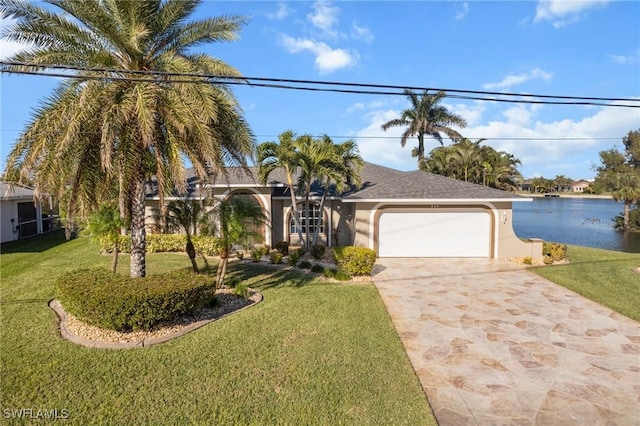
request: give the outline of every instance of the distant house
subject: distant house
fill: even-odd
[[[264,185],[256,180],[257,169],[253,168],[249,175],[230,167],[228,177],[206,185],[216,198],[248,196],[261,207],[269,219],[261,232],[265,243],[271,246],[282,240],[297,246],[300,242],[298,234],[318,230],[320,243],[328,246],[349,245],[371,248],[381,257],[469,257],[504,258],[524,256],[542,257],[542,242],[524,242],[517,237],[513,229],[513,203],[532,200],[508,192],[420,171],[403,172],[367,162],[361,173],[363,186],[359,189],[352,188],[340,194],[332,187],[322,208],[319,203],[322,192],[319,184],[312,186],[311,207],[307,216],[301,200],[298,214],[302,229],[297,229],[285,176],[281,170],[274,171]],[[150,230],[157,226],[153,212],[160,210],[156,184],[151,184],[147,199],[147,223]],[[194,176],[193,171],[189,171],[187,182],[189,188],[186,194],[177,194],[164,200],[185,198],[198,199],[202,196],[200,183]]]
[[[51,214],[51,209],[47,209],[48,213],[43,214],[43,210],[40,203],[34,201],[34,191],[30,188],[5,182],[0,182],[0,234],[2,243],[17,240],[50,231],[56,226],[57,216]]]
[[[521,183],[519,184],[518,189],[520,191],[531,191],[532,187],[532,180],[530,179],[526,179]]]
[[[589,181],[581,179],[582,180],[574,181],[572,184],[571,188],[572,192],[583,192],[589,187],[591,183]]]

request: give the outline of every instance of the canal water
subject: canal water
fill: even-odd
[[[613,227],[613,218],[617,215],[622,213],[623,204],[610,199],[568,198],[534,198],[532,202],[513,202],[513,225],[516,235],[523,238],[538,238],[555,242],[636,253],[640,253],[640,233],[626,233],[615,231]]]

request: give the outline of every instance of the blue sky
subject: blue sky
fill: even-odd
[[[334,2],[204,1],[196,16],[239,14],[251,18],[237,42],[205,45],[201,50],[225,60],[247,76],[317,80],[553,95],[640,99],[640,1],[555,1],[518,1],[489,2],[485,1],[338,1]],[[520,169],[525,177],[566,175],[575,179],[593,177],[599,151],[622,145],[621,139],[628,131],[640,128],[640,109],[590,106],[512,104],[447,98],[443,103],[451,110],[465,117],[469,126],[459,131],[469,139],[487,138],[486,144],[513,154],[523,162]],[[381,124],[397,116],[408,104],[403,96],[320,93],[238,86],[234,89],[258,141],[276,140],[279,133],[290,128],[299,134],[329,134],[337,143],[347,138],[355,139],[365,160],[403,170],[416,169],[416,160],[410,156],[413,140],[403,150],[399,142],[400,128],[382,132]],[[1,81],[1,163],[30,118],[31,111],[60,81],[52,78],[2,74]],[[3,59],[21,47],[1,40],[0,55]],[[436,147],[437,141],[428,140],[426,150]]]

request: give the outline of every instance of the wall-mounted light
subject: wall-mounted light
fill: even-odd
[[[505,224],[506,224],[508,216],[506,211],[503,211],[502,216],[501,214],[502,223]]]

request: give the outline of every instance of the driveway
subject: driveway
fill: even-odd
[[[507,261],[482,259],[379,259],[374,271],[374,280],[440,425],[444,426],[479,425],[640,425],[640,324],[591,301]]]

